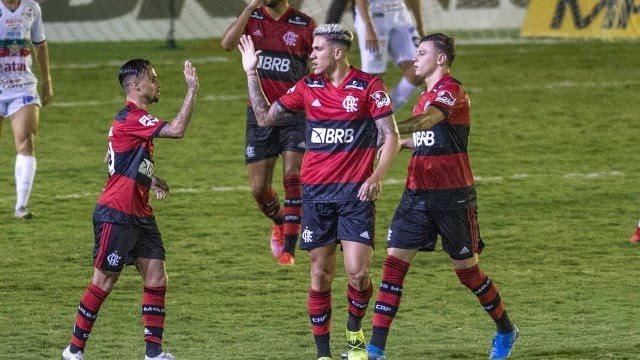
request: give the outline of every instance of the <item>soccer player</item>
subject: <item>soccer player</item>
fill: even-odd
[[[93,278],[81,299],[69,346],[63,350],[62,360],[84,360],[84,349],[102,304],[112,290],[125,265],[135,265],[143,279],[142,314],[146,347],[145,360],[169,360],[175,357],[162,351],[165,311],[165,296],[168,278],[165,269],[165,251],[162,238],[149,203],[149,193],[152,189],[159,200],[168,196],[169,188],[166,182],[154,175],[153,138],[182,138],[190,122],[199,84],[196,70],[188,60],[184,65],[184,75],[188,89],[180,111],[171,123],[159,119],[147,112],[150,106],[159,101],[160,85],[156,72],[148,60],[134,59],[127,62],[120,68],[119,81],[126,94],[126,106],[117,113],[109,133],[109,142],[106,160],[110,176],[98,200],[93,216],[95,237]]]
[[[631,237],[630,240],[632,243],[640,243],[640,220],[635,231]]]
[[[372,291],[369,274],[374,236],[374,202],[380,195],[382,180],[399,148],[398,136],[389,98],[381,79],[349,66],[347,55],[353,40],[353,34],[340,24],[324,24],[314,30],[313,50],[311,54],[312,73],[299,81],[284,95],[270,105],[263,93],[257,73],[260,51],[256,51],[250,36],[242,36],[239,48],[242,54],[243,67],[247,75],[250,98],[259,126],[274,126],[284,121],[293,113],[304,110],[307,116],[306,135],[307,150],[304,156],[301,173],[303,197],[301,249],[308,250],[311,267],[311,284],[308,296],[308,308],[319,359],[324,360],[330,359],[331,286],[334,277],[337,258],[336,250],[339,243],[344,251],[343,260],[348,280],[349,315],[347,325],[347,340],[349,349],[349,360],[366,360],[366,350],[361,325]],[[378,164],[373,167],[377,144],[381,146]]]
[[[484,245],[480,237],[477,219],[476,194],[467,152],[467,145],[470,128],[470,111],[469,98],[461,83],[451,76],[450,69],[455,57],[454,39],[446,35],[437,33],[422,37],[415,56],[414,67],[417,76],[425,77],[426,87],[414,108],[412,117],[398,124],[399,132],[403,134],[413,134],[411,138],[401,140],[402,147],[414,150],[409,166],[405,191],[388,230],[387,256],[384,263],[382,279],[373,317],[373,334],[368,348],[369,359],[380,360],[385,359],[384,354],[389,329],[398,309],[403,291],[403,283],[412,260],[419,250],[434,250],[436,243],[436,236],[440,235],[443,248],[451,258],[455,272],[460,282],[474,293],[497,327],[497,333],[493,340],[490,359],[504,359],[509,357],[514,343],[518,336],[518,330],[510,321],[496,286],[478,266],[478,256]]]
[[[261,128],[257,125],[254,113],[250,103],[247,108],[246,141],[245,156],[252,193],[261,211],[273,221],[271,237],[271,248],[280,265],[290,266],[295,264],[294,252],[300,229],[301,202],[300,169],[304,147],[304,113],[301,112],[272,128]],[[258,75],[268,100],[271,102],[281,96],[297,81],[308,73],[308,60],[313,39],[313,30],[317,25],[312,18],[290,6],[288,0],[252,0],[224,33],[222,40],[222,46],[229,51],[236,48],[239,43],[241,34],[251,35],[258,49],[262,50],[258,66]],[[272,186],[273,175],[277,159],[281,154],[283,161],[283,182],[285,195],[284,208],[281,209],[277,193]]]
[[[16,193],[17,197],[14,214],[17,219],[29,219],[34,216],[28,209],[28,203],[36,171],[36,161],[34,149],[34,143],[39,121],[39,106],[49,104],[53,95],[47,44],[44,31],[40,6],[34,0],[2,0],[0,7],[0,39],[2,43],[0,50],[1,82],[5,85],[0,92],[0,129],[2,124],[2,118],[8,118],[11,122],[17,154],[15,168]],[[30,48],[33,48],[42,78],[41,101],[37,91],[37,79],[31,69],[32,60]]]
[[[391,92],[391,99],[394,112],[407,102],[414,90],[425,80],[413,72],[413,58],[419,38],[424,34],[420,0],[355,0],[356,7],[355,28],[357,33],[362,62],[362,70],[379,76],[386,72],[388,59],[390,54],[393,62],[399,66],[403,73],[403,77]],[[415,26],[407,8],[410,9],[416,21]]]

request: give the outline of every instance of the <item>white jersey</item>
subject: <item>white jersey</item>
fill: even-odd
[[[369,13],[376,29],[383,28],[391,28],[409,26],[414,26],[413,21],[404,0],[368,0],[369,6]],[[356,8],[356,13],[354,27],[364,27],[364,25],[359,14],[357,7]]]
[[[0,100],[15,98],[24,94],[37,94],[37,80],[31,70],[32,60],[31,54],[32,44],[39,44],[46,41],[40,7],[34,0],[20,0],[20,6],[14,11],[10,11],[0,0]]]

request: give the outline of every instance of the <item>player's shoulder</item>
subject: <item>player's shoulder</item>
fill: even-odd
[[[310,16],[295,8],[291,8],[291,11],[289,11],[286,20],[287,24],[295,26],[301,26],[306,27],[311,26],[315,26],[315,20]]]
[[[439,87],[440,88],[455,90],[458,90],[463,89],[463,83],[449,74],[446,75],[441,79]]]
[[[383,82],[382,81],[381,77],[367,73],[361,70],[356,68],[352,68],[353,70],[349,76],[349,80],[345,83],[345,88],[348,88],[358,90],[365,90],[369,88],[374,84]]]
[[[262,7],[257,7],[259,8],[254,9],[250,16],[251,19],[260,20],[265,20],[265,15],[262,9]]]
[[[22,3],[23,3],[23,7],[27,12],[35,10],[38,14],[39,13],[41,12],[41,8],[39,3],[34,0],[23,0]],[[28,14],[25,14],[25,16],[28,16]]]
[[[136,106],[134,103],[128,102],[116,115],[115,120],[120,122],[133,121],[137,121],[142,118],[146,116],[151,116],[147,111]]]
[[[300,83],[303,83],[306,87],[311,88],[326,88],[327,86],[324,76],[320,76],[312,74],[308,74],[300,80]]]

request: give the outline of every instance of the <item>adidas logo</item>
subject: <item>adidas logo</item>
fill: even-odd
[[[460,252],[459,254],[464,255],[462,254],[466,254],[470,252],[468,248],[465,245]]]
[[[312,103],[311,105],[315,107],[320,107],[322,106],[318,99],[315,99]]]
[[[255,36],[263,36],[262,31],[261,33],[260,29],[256,29],[258,30],[254,31],[252,35]]]
[[[368,239],[370,239],[370,235],[369,235],[368,231],[366,231],[362,233],[361,232],[360,237]]]

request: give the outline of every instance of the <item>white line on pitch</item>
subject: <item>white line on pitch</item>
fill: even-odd
[[[64,102],[53,102],[47,106],[52,107],[61,107],[65,108],[70,107],[79,107],[92,106],[109,105],[123,103],[124,100],[117,99],[112,101],[94,101],[96,100],[88,101]],[[203,96],[202,100],[212,102],[225,101],[233,101],[245,99],[247,98],[247,95],[210,95]],[[183,102],[182,99],[168,99],[163,101]]]
[[[203,188],[175,188],[170,191],[174,193],[187,193],[192,194],[205,193],[209,192],[216,193],[239,192],[248,192],[252,189],[248,186],[213,186],[207,189]],[[619,171],[604,171],[602,172],[580,173],[568,173],[557,176],[566,179],[573,179],[577,178],[590,179],[609,177],[617,177],[624,176],[624,173]],[[514,174],[509,176],[478,176],[474,177],[475,182],[480,183],[492,183],[501,182],[507,180],[522,180],[527,178],[540,176],[541,175],[519,174]],[[99,193],[74,193],[54,196],[55,199],[75,199],[89,197],[97,197]],[[401,179],[391,178],[384,181],[384,184],[389,186],[402,185],[406,184],[406,179]]]
[[[110,61],[87,63],[54,64],[50,65],[52,69],[67,69],[71,70],[92,69],[103,67],[119,67],[127,60],[110,60]],[[194,64],[202,64],[226,62],[230,60],[226,57],[220,56],[208,56],[210,57],[205,57],[190,59],[184,59],[190,61]],[[165,60],[158,60],[153,62],[154,65],[167,65],[182,64],[182,60],[176,60],[169,59]]]

